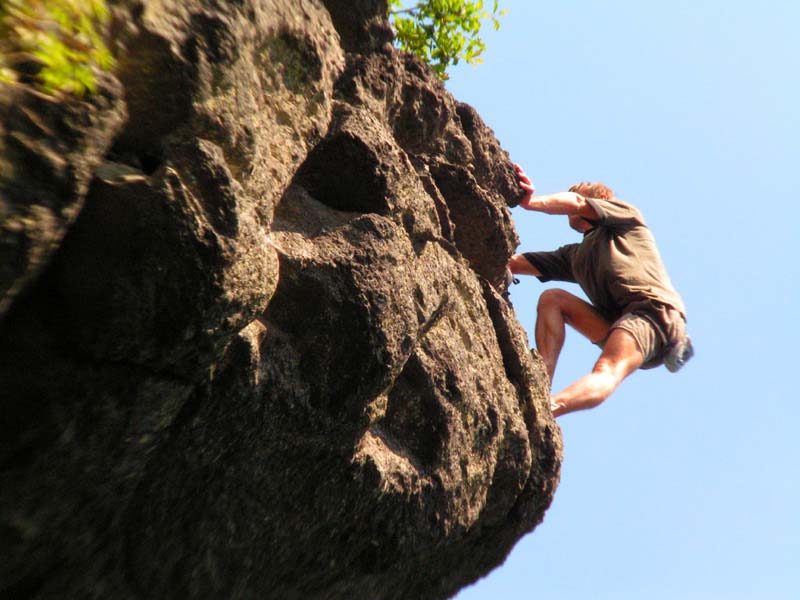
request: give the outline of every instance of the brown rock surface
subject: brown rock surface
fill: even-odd
[[[120,2],[113,8],[121,61],[100,94],[81,103],[46,105],[47,123],[80,123],[68,131],[35,123],[17,101],[19,90],[0,93],[3,177],[0,342],[0,436],[0,596],[19,598],[446,598],[502,562],[516,541],[540,521],[558,482],[561,436],[549,412],[546,377],[509,305],[500,296],[505,264],[518,243],[509,212],[520,196],[507,155],[472,108],[454,101],[428,67],[390,48],[383,1],[260,0]]]

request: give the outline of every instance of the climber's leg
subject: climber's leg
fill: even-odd
[[[623,329],[614,328],[609,335],[602,353],[591,372],[551,398],[551,406],[555,417],[571,412],[595,407],[604,401],[628,375],[640,367],[644,358],[632,334]]]
[[[545,363],[551,383],[565,337],[565,325],[568,324],[595,343],[604,339],[608,333],[610,325],[591,304],[566,291],[558,289],[550,289],[543,292],[539,297],[535,337],[537,348]]]

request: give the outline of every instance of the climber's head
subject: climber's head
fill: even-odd
[[[614,195],[612,190],[607,186],[601,183],[593,182],[581,182],[570,187],[569,191],[579,194],[584,197],[588,198],[611,199]],[[583,233],[595,227],[597,223],[578,215],[569,215],[569,223],[572,228],[577,231]]]
[[[611,200],[614,196],[613,191],[607,186],[601,183],[595,182],[581,182],[570,187],[568,191],[577,193],[584,197]]]

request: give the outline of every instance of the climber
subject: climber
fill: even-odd
[[[571,227],[583,235],[583,242],[566,245],[550,252],[530,252],[512,255],[509,264],[511,274],[535,275],[543,282],[553,280],[578,282],[592,304],[564,290],[548,289],[539,297],[535,336],[537,348],[544,361],[551,382],[565,338],[565,324],[570,325],[603,350],[591,373],[551,397],[551,406],[554,416],[596,407],[606,399],[627,376],[639,368],[648,369],[665,364],[670,371],[676,371],[694,354],[686,331],[686,313],[682,299],[674,289],[663,265],[652,235],[639,211],[631,205],[616,198],[609,188],[599,183],[582,183],[572,186],[568,192],[536,196],[531,181],[520,166],[515,165],[520,185],[525,193],[520,205],[524,209],[567,216]]]

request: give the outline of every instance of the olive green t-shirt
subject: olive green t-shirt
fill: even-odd
[[[583,242],[564,246],[552,252],[533,252],[523,254],[541,273],[540,281],[560,280],[578,283],[596,308],[610,320],[617,320],[631,304],[650,300],[675,308],[685,319],[686,313],[683,301],[672,285],[656,246],[655,241],[640,212],[633,206],[616,198],[609,200],[587,198],[587,202],[595,209],[599,216],[596,226],[584,234]]]

